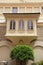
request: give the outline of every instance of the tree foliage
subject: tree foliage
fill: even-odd
[[[38,62],[38,65],[43,65],[43,60],[42,60]]]
[[[18,45],[16,46],[11,50],[10,57],[12,60],[15,59],[22,60],[20,61],[29,60],[34,60],[34,54],[33,50],[30,46],[26,45]]]

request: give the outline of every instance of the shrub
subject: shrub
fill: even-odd
[[[18,45],[14,47],[11,51],[10,56],[12,60],[15,59],[22,60],[20,61],[29,60],[34,60],[34,54],[33,50],[30,46],[26,45]]]
[[[37,63],[33,63],[30,65],[37,65]]]
[[[43,60],[41,61],[40,62],[39,60],[38,65],[43,65]]]

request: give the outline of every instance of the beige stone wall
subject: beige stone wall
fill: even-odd
[[[18,10],[16,11],[19,13],[40,13],[38,20],[38,22],[39,22],[43,21],[43,12],[41,11],[42,9],[41,8],[43,7],[43,3],[32,3],[34,4],[30,3],[29,4],[27,3],[21,3],[18,4],[16,3],[17,4],[13,3],[9,4],[11,3],[5,4],[6,3],[1,4],[0,2],[0,19],[1,21],[5,20],[4,15],[3,17],[3,13],[12,13],[12,11],[13,7],[17,7]],[[13,0],[11,0],[11,1],[12,1]]]
[[[24,3],[28,2],[27,3],[33,2],[31,3],[38,3],[43,2],[43,0],[30,0],[32,1],[28,0],[18,0],[19,1],[17,2],[17,0],[7,0],[8,1],[4,0],[5,1],[1,0],[0,3]]]
[[[5,40],[4,38],[6,37],[4,35],[5,35],[5,29],[6,28],[5,25],[1,24],[0,26],[2,26],[0,29],[2,28],[0,35],[1,35],[1,33],[2,33],[2,34],[4,37],[2,38],[2,37],[0,37],[1,38],[1,41],[0,41],[0,51],[1,53],[0,53],[0,61],[2,61],[5,60],[8,61],[8,65],[12,65],[13,64],[13,65],[16,64],[14,61],[11,61],[10,57],[9,57],[11,49],[13,47],[13,44],[10,42]],[[38,24],[38,26],[37,26],[37,34],[38,34],[37,40],[34,42],[34,46],[33,46],[34,47],[34,56],[35,56],[35,62],[38,62],[38,61],[43,60],[43,25],[41,24],[40,25]],[[3,30],[4,32],[2,33]],[[5,27],[5,28],[4,28]],[[4,33],[4,34],[3,33]],[[4,39],[4,40],[3,39]],[[2,40],[3,40],[3,41]],[[28,63],[29,63],[29,62]]]
[[[7,39],[5,37],[6,32],[6,28],[5,24],[0,24],[0,41],[3,40]]]
[[[14,65],[15,64],[15,60],[13,61],[11,60],[10,55],[11,50],[14,45],[12,44],[10,40],[9,40],[5,37],[6,31],[6,23],[0,23],[0,65],[3,65],[3,63],[1,62],[6,61],[8,62],[8,65]]]
[[[37,62],[41,60],[43,60],[43,23],[41,23],[39,24],[38,22],[37,27],[37,32],[38,36],[36,41],[35,41],[33,45],[34,47],[34,52],[35,62]]]
[[[21,15],[17,14],[18,15],[14,14],[16,15],[12,14],[4,14],[6,19],[7,19],[6,24],[6,34],[5,34],[7,38],[11,40],[15,46],[16,45],[18,44],[20,40],[24,40],[22,41],[27,44],[28,43],[29,45],[29,42],[37,37],[37,25],[36,22],[37,24],[36,20],[39,15],[40,14],[33,14],[35,15],[31,14],[33,15],[29,14],[30,15],[26,14],[21,14],[23,15],[19,14]],[[10,24],[11,20],[14,20],[16,24],[16,26],[15,30],[11,30],[10,28]],[[32,30],[28,30],[27,28],[27,24],[29,20],[31,20],[33,24],[33,29]],[[20,30],[19,27],[19,21],[22,20],[24,21],[24,30]],[[34,18],[33,19],[33,17],[34,17]]]
[[[34,52],[35,62],[37,62],[41,60],[43,60],[43,41],[36,41],[34,44]]]
[[[38,23],[37,26],[37,33],[38,37],[37,38],[38,40],[42,40],[43,42],[43,23]]]
[[[15,64],[15,60],[13,61],[11,60],[10,55],[11,50],[13,46],[11,42],[4,40],[5,41],[0,41],[0,65],[3,65],[3,63],[1,62],[6,61],[8,62],[8,65],[12,65],[13,64],[14,65]]]
[[[10,21],[8,20],[7,24],[8,24],[7,26],[7,31],[6,31],[6,25],[3,26],[3,24],[0,24],[0,61],[7,60],[9,62],[9,65],[14,65],[14,63],[13,64],[9,56],[11,48],[14,47],[12,45],[16,45],[16,44],[10,42],[10,45],[9,42],[5,40],[8,39],[5,37],[6,32],[7,32],[7,34],[11,34],[11,33],[14,33],[15,31],[11,31],[9,30],[9,24],[10,24]],[[34,42],[34,56],[35,56],[35,62],[40,61],[40,60],[43,60],[43,24],[40,25],[38,23],[37,30],[36,30],[36,27],[35,27],[36,26],[36,20],[33,21],[33,24],[34,24],[34,34],[32,30],[31,32],[33,36],[35,34],[37,33],[38,37],[37,37],[37,40]],[[36,11],[37,12],[38,9],[38,12],[41,12],[40,16],[39,16],[38,21],[40,21],[40,22],[43,21],[43,15],[41,11],[41,6],[42,6],[42,4],[40,5],[40,4],[31,4],[29,5],[27,4],[27,5],[24,4],[20,4],[18,5],[18,4],[15,5],[15,4],[4,4],[2,5],[2,4],[0,4],[0,7],[3,7],[3,10],[5,12],[6,11],[6,12],[9,12],[9,11],[12,12],[12,7],[15,7],[15,6],[18,7],[18,10],[19,10],[20,6],[21,8],[24,7],[24,10],[22,9],[23,14],[24,13],[24,11],[26,12],[29,12],[29,13],[35,12]],[[23,39],[23,37],[19,39],[19,40],[17,38],[15,38],[16,40],[14,41],[15,43],[17,42],[18,44],[19,40]],[[31,38],[29,37],[29,40],[28,40],[28,38],[26,38],[24,40],[27,43],[27,39],[29,44],[29,41]],[[8,8],[10,7],[11,10],[8,9],[5,10],[5,8],[7,8],[7,6],[10,6]],[[18,19],[16,18],[16,23],[18,24],[18,22],[17,23]],[[0,15],[0,19],[4,16]],[[26,19],[24,19],[26,25]],[[43,0],[39,0],[39,2]],[[7,1],[11,3],[11,1]],[[26,5],[28,8],[26,9]],[[14,38],[10,38],[14,40]],[[2,8],[1,9],[0,11],[2,11]],[[35,1],[35,2],[37,1],[38,2],[38,0]],[[29,10],[29,11],[26,11],[26,10]],[[19,33],[16,31],[16,33]],[[2,0],[0,1],[3,2]],[[17,27],[16,29],[19,28]],[[4,2],[5,3],[6,1]],[[20,12],[21,12],[21,9]],[[13,19],[12,17],[11,18]],[[12,1],[13,2],[13,0]],[[29,7],[29,6],[31,6]],[[26,27],[25,28],[26,29]],[[26,32],[26,33],[28,33]],[[16,2],[16,1],[15,1]],[[19,1],[18,1],[19,2]],[[37,6],[36,6],[37,5]],[[5,6],[6,6],[6,7]],[[21,6],[22,6],[22,7]],[[34,7],[33,7],[34,6]],[[40,7],[40,8],[39,7]],[[32,9],[31,9],[32,8]],[[8,10],[8,11],[7,10]],[[30,17],[31,18],[31,17]],[[17,25],[18,26],[18,25]],[[29,31],[30,32],[30,31]],[[31,35],[31,34],[30,34]],[[18,40],[18,41],[17,40]],[[16,42],[15,41],[16,41]],[[14,62],[14,61],[13,62]]]

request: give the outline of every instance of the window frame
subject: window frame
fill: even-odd
[[[10,23],[10,30],[15,30],[16,28],[16,24],[14,20],[11,20]],[[15,24],[15,28],[14,26]]]
[[[24,30],[24,20],[19,20],[19,24],[18,27],[19,25],[19,30]]]
[[[27,30],[33,30],[33,24],[32,20],[28,20],[27,23]]]
[[[43,5],[41,8],[41,12],[43,13]]]
[[[12,13],[18,13],[18,7],[12,7]],[[15,12],[14,10],[15,8]]]

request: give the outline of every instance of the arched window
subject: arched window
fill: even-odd
[[[15,22],[13,22],[13,29],[15,29]]]
[[[12,29],[12,20],[10,23],[10,29]]]
[[[33,29],[33,23],[30,19],[27,24],[28,29],[31,29],[29,30]]]
[[[24,22],[25,21],[21,20],[19,22],[19,29],[22,30],[24,29]]]
[[[10,23],[10,29],[15,29],[15,21],[12,20]]]

